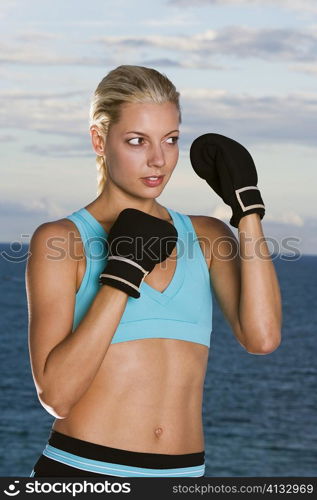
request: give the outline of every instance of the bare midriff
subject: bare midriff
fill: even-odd
[[[152,338],[129,341],[110,345],[101,367],[89,389],[72,409],[67,418],[54,420],[53,429],[75,438],[111,447],[134,451],[153,453],[174,454],[196,453],[204,450],[204,440],[202,418],[202,406],[203,388],[208,359],[208,346],[196,343],[172,339]]]
[[[103,361],[95,378],[86,392],[71,410],[67,418],[54,420],[53,429],[70,436],[101,445],[133,451],[168,454],[184,454],[204,451],[204,440],[202,416],[203,387],[207,367],[209,350],[206,345],[183,340],[160,338],[149,338],[110,344]],[[165,271],[156,268],[144,279],[148,284],[161,291],[165,289],[173,276],[176,264],[175,260],[176,248],[166,262]],[[85,260],[82,246],[79,251],[83,258],[78,265],[77,285],[78,289],[85,273]],[[200,233],[199,220],[196,216],[191,216],[198,237]],[[208,268],[211,261],[206,257]],[[110,226],[104,226],[107,232]]]

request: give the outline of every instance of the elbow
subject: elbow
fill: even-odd
[[[59,419],[63,419],[67,418],[70,412],[70,409],[61,403],[60,399],[56,401],[46,393],[42,392],[38,394],[38,398],[41,404],[45,410],[55,418]]]
[[[266,345],[255,347],[246,348],[247,352],[251,354],[263,355],[272,353],[273,352],[278,348],[279,344],[273,344],[275,345],[270,344],[268,345]]]
[[[247,342],[245,345],[247,352],[251,354],[257,354],[262,355],[269,354],[275,351],[279,346],[281,342],[281,332],[282,331],[278,330],[274,332],[270,331],[269,334],[261,335],[257,336],[253,334],[253,341]],[[255,340],[258,338],[260,340]]]

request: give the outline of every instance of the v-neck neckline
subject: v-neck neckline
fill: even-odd
[[[171,280],[167,286],[162,292],[154,288],[144,281],[142,283],[140,289],[145,292],[155,300],[165,305],[174,297],[181,287],[183,283],[185,275],[183,270],[184,264],[184,257],[180,259],[180,240],[183,240],[182,235],[182,229],[180,224],[178,224],[178,219],[175,213],[172,209],[165,207],[168,211],[173,221],[175,227],[178,233],[178,236],[176,246],[177,251],[176,260],[176,266]]]
[[[168,303],[180,289],[183,283],[185,275],[184,270],[184,257],[180,259],[180,240],[182,240],[183,233],[181,224],[178,223],[178,218],[173,210],[167,207],[165,207],[169,213],[173,221],[175,227],[178,233],[176,248],[177,250],[175,270],[171,280],[167,286],[162,292],[154,288],[144,281],[141,283],[140,290],[144,292],[153,299],[164,305]],[[108,236],[108,234],[98,220],[84,207],[80,210],[84,216],[93,227],[98,234],[102,236]]]

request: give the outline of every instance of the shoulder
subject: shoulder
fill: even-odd
[[[236,252],[237,244],[237,240],[233,232],[225,222],[215,217],[202,215],[188,215],[190,218],[196,233],[199,240],[209,268],[214,257],[221,253]]]
[[[36,228],[31,237],[29,248],[31,253],[51,254],[52,255],[60,250],[66,251],[68,256],[71,252],[70,243],[73,243],[78,246],[78,238],[79,232],[75,224],[70,219],[64,218],[56,220],[42,223]]]
[[[234,236],[234,234],[228,225],[223,221],[217,218],[209,216],[201,215],[189,215],[190,219],[194,226],[197,233],[197,229],[200,235],[200,236],[214,239],[215,238],[221,236]]]
[[[56,234],[57,235],[65,235],[72,231],[79,233],[77,226],[73,222],[73,221],[65,217],[57,220],[45,222],[39,225],[35,230],[32,237],[36,237],[47,236]]]
[[[39,225],[35,230],[32,235],[31,241],[38,241],[44,238],[48,238],[56,236],[57,237],[69,236],[69,233],[72,231],[79,232],[76,226],[71,220],[66,218],[62,218],[54,221],[45,222]]]

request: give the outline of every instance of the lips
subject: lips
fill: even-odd
[[[158,178],[163,177],[163,175],[158,175],[160,176],[155,175],[151,175],[153,176],[142,177],[142,179],[148,179],[153,178],[157,179]]]
[[[165,175],[160,175],[162,176],[150,176],[142,178],[141,179],[144,184],[150,187],[154,187],[157,186],[162,183],[164,176]]]

